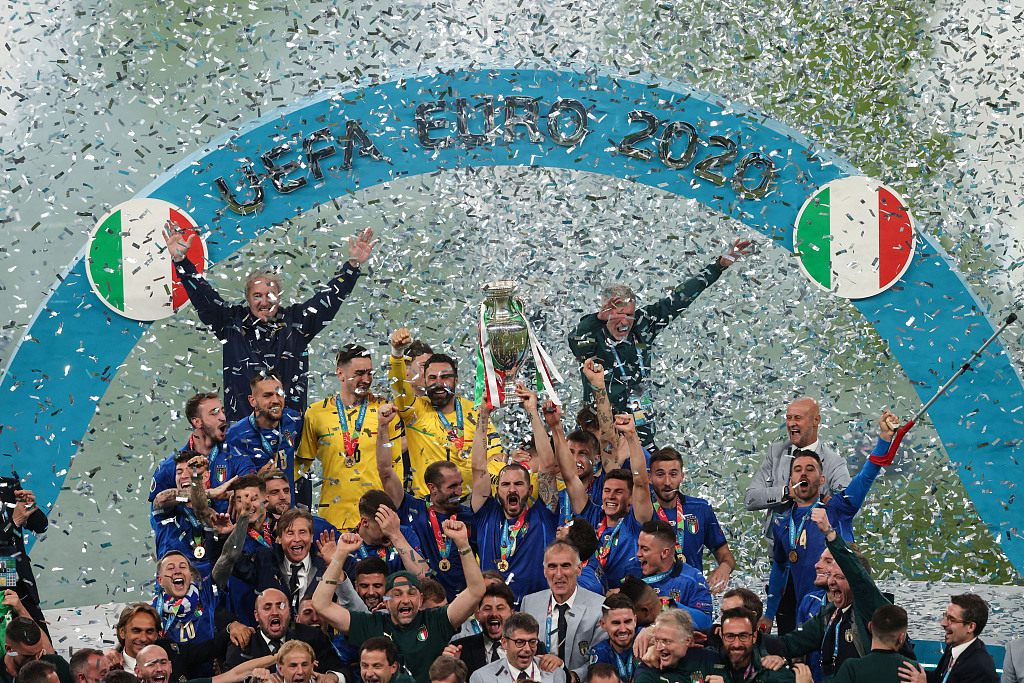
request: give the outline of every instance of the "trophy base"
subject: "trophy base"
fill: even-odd
[[[503,405],[508,406],[518,406],[522,405],[522,399],[513,392],[506,392],[503,403]]]

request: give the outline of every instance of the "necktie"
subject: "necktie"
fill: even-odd
[[[271,638],[270,643],[271,654],[276,654],[282,645],[282,639],[278,638]]]
[[[299,588],[299,573],[303,567],[302,563],[291,563],[291,574],[289,582],[289,590],[294,602],[294,600],[297,596]]]
[[[529,674],[525,671],[521,671],[517,677],[517,681],[520,680],[529,679]]]
[[[555,606],[558,612],[557,630],[558,632],[558,656],[564,662],[566,662],[565,654],[566,648],[567,631],[568,629],[566,615],[568,608],[568,604],[560,604]]]
[[[492,646],[492,649],[490,657],[489,662],[495,662],[499,660],[499,645],[498,641],[495,641]]]

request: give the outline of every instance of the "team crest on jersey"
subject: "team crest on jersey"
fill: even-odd
[[[671,599],[677,601],[681,599],[681,591],[677,589],[674,589],[670,591],[670,595]]]
[[[579,651],[582,656],[586,656],[590,650],[590,646],[588,641],[581,641],[579,644]]]
[[[216,476],[218,481],[222,481],[226,478],[227,469],[226,465],[219,465],[215,468],[216,470]]]
[[[426,640],[428,636],[428,632],[425,625],[421,626],[416,636],[418,640],[422,642]]]
[[[153,493],[157,490],[156,489],[157,484],[154,478],[151,484],[151,488],[150,492]]]
[[[589,664],[592,665],[597,663],[598,661],[598,655],[596,651],[592,651],[590,655]]]
[[[692,535],[696,535],[699,529],[699,525],[698,521],[696,517],[692,515],[686,515],[685,520],[686,528],[688,533]]]

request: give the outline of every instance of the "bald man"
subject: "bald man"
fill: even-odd
[[[789,438],[786,442],[774,442],[769,444],[762,463],[745,492],[744,505],[748,511],[767,509],[763,531],[769,539],[772,535],[771,526],[774,515],[788,510],[794,503],[788,487],[792,465],[793,453],[798,450],[809,450],[815,452],[821,460],[824,477],[828,488],[823,494],[844,490],[852,481],[845,459],[838,455],[831,447],[819,440],[818,430],[821,419],[819,406],[815,399],[804,396],[796,399],[786,408],[786,431]],[[793,601],[794,590],[787,590],[783,596],[776,619],[781,634],[795,628],[796,605]]]

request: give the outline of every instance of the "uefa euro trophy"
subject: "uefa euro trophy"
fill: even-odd
[[[485,296],[484,305],[484,326],[489,344],[490,357],[495,373],[499,379],[497,402],[513,405],[521,402],[515,393],[517,377],[530,349],[530,335],[523,313],[524,301],[516,295],[518,283],[511,281],[497,281],[484,284],[482,290]]]
[[[517,295],[518,283],[511,281],[498,281],[485,284],[481,287],[486,299],[480,306],[478,360],[476,401],[486,400],[492,408],[507,404],[520,404],[520,400],[515,394],[519,373],[528,356],[532,356],[537,370],[535,383],[538,389],[545,389],[553,401],[559,403],[553,385],[562,381],[550,358],[537,341],[524,312],[524,300]]]

